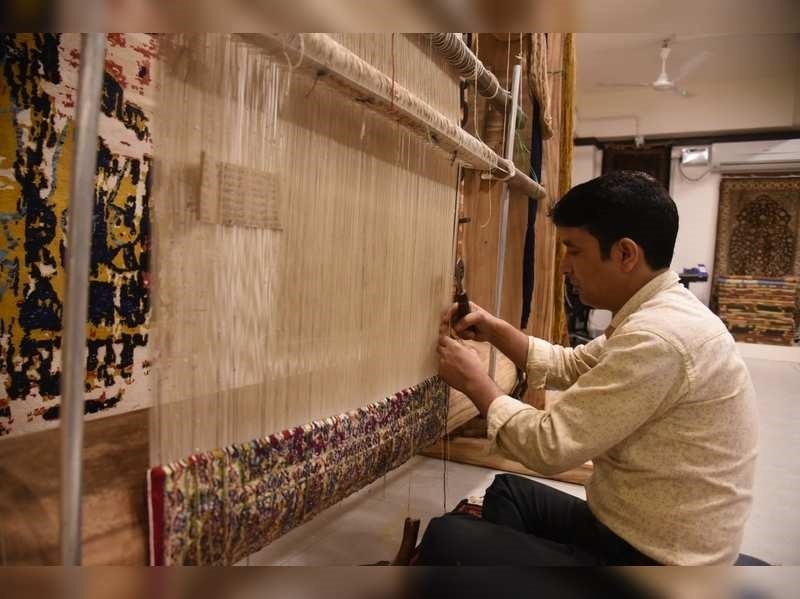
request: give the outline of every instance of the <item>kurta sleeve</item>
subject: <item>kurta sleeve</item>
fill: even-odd
[[[553,405],[542,411],[507,396],[499,397],[492,402],[487,415],[488,436],[494,448],[542,474],[555,474],[575,467],[601,454],[631,434],[650,418],[669,397],[676,398],[686,392],[687,380],[683,357],[674,347],[658,335],[647,332],[619,333],[604,341],[605,346],[601,359],[588,350],[568,352],[549,344],[541,346],[543,351],[553,352],[547,359],[560,382],[575,376],[575,381]],[[598,360],[594,367],[587,367],[592,360]],[[538,349],[534,341],[533,354]]]
[[[530,337],[527,364],[528,384],[533,388],[539,388],[544,387],[561,390],[568,388],[581,376],[597,365],[606,343],[606,336],[601,336],[584,345],[573,348],[558,346],[538,338]]]

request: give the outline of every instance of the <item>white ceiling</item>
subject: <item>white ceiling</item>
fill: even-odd
[[[691,91],[692,82],[712,82],[770,77],[789,77],[793,79],[800,76],[800,34],[706,34],[684,35],[673,35],[672,51],[667,64],[668,75],[674,77],[685,62],[704,52],[710,53],[709,57],[679,84]],[[660,71],[659,49],[665,36],[661,34],[582,34],[576,35],[577,61],[577,85],[579,93],[599,91],[597,82],[618,83],[652,82]]]

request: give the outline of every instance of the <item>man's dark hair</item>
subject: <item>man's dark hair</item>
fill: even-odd
[[[676,205],[662,185],[648,174],[636,171],[613,171],[573,187],[550,209],[550,215],[557,227],[583,227],[598,240],[602,257],[608,259],[613,244],[621,238],[628,237],[637,243],[643,250],[646,262],[654,271],[669,267],[672,259],[678,228],[678,214]]]

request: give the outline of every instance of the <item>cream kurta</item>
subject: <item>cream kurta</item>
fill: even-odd
[[[757,419],[755,393],[746,368],[726,327],[694,295],[680,285],[677,275],[669,270],[645,285],[616,313],[606,334],[576,349],[559,347],[533,337],[530,341],[527,368],[530,386],[567,390],[544,412],[506,396],[495,399],[488,412],[488,433],[497,448],[542,474],[554,474],[593,460],[595,470],[586,488],[589,508],[600,521],[643,553],[662,563],[686,565],[731,564],[736,560],[751,503],[757,440]]]

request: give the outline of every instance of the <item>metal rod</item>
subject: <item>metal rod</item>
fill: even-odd
[[[97,157],[97,137],[104,66],[106,35],[102,33],[89,33],[81,35],[81,53],[75,124],[75,146],[68,218],[66,284],[64,303],[64,332],[61,345],[62,370],[60,419],[61,441],[60,547],[62,565],[73,566],[81,564],[81,521],[82,465],[86,336],[89,264]]]
[[[494,316],[499,317],[501,308],[501,295],[504,277],[504,265],[506,249],[510,187],[506,181],[503,191],[501,205],[498,260],[496,280]],[[512,95],[512,103],[506,126],[506,141],[505,158],[513,162],[513,156],[516,126],[516,115],[518,100],[521,75],[521,67],[518,63],[513,70]],[[490,350],[489,375],[494,380],[496,365],[496,348],[492,346]]]

